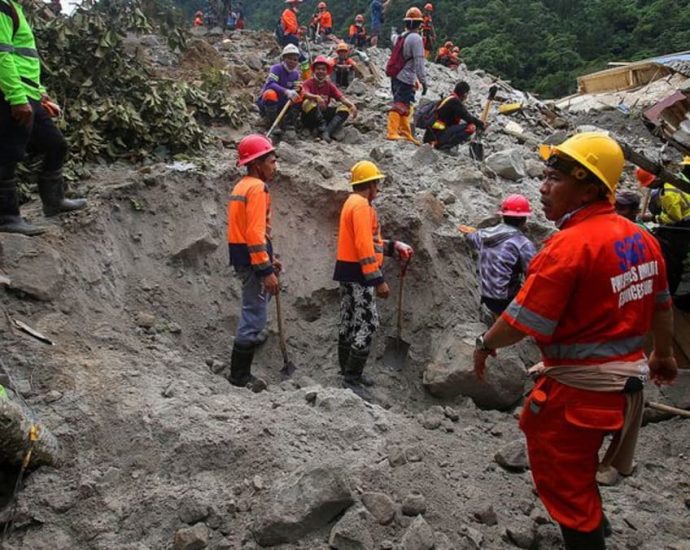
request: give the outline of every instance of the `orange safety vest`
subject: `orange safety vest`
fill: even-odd
[[[377,286],[385,281],[381,270],[385,248],[389,256],[392,241],[382,241],[377,213],[375,209],[366,198],[356,193],[352,193],[343,206],[340,217],[337,251],[337,259],[333,278],[337,281],[357,283],[367,286]]]
[[[364,26],[358,26],[354,24],[350,26],[349,32],[349,36],[350,38],[356,35],[364,37],[366,37],[366,31]]]
[[[333,26],[331,13],[328,11],[322,12],[324,13],[317,14],[317,19],[316,23],[320,25],[322,29],[326,28],[331,30]]]
[[[560,231],[545,241],[543,249],[530,262],[526,279],[520,291],[502,315],[503,319],[516,329],[535,338],[546,366],[601,364],[613,361],[635,361],[644,358],[643,348],[655,311],[671,308],[671,301],[664,259],[657,241],[651,234],[614,212],[613,206],[606,201],[598,201],[577,211],[562,223]]]
[[[251,266],[259,276],[263,277],[273,273],[273,260],[271,240],[270,207],[271,202],[268,186],[262,180],[249,176],[245,176],[235,185],[229,198],[227,212],[228,238],[230,258],[230,265],[239,266]]]
[[[299,34],[299,25],[296,13],[292,9],[288,8],[282,13],[281,20],[281,24],[285,35],[295,35]]]

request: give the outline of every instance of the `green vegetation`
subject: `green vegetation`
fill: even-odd
[[[608,61],[619,60],[631,61],[651,56],[690,49],[690,0],[432,0],[436,10],[434,20],[439,39],[450,39],[462,48],[462,57],[470,68],[482,68],[512,82],[515,86],[535,92],[545,97],[559,97],[575,91],[577,75],[605,68]],[[244,4],[249,28],[273,29],[283,8],[282,0],[245,0]],[[369,0],[328,1],[336,29],[342,33],[352,21],[356,13],[363,13],[369,23]],[[423,6],[424,0],[415,3],[393,0],[385,25],[385,39],[390,35],[390,26],[400,24],[405,11],[410,5]],[[302,4],[300,22],[306,25],[316,5],[317,0],[310,0]],[[203,6],[200,1],[182,0],[190,9]]]

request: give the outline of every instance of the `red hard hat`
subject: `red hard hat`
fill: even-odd
[[[527,198],[519,194],[511,194],[504,199],[501,205],[500,214],[504,216],[519,217],[528,217],[532,215],[531,207]]]
[[[423,16],[421,11],[416,7],[412,7],[407,10],[404,19],[406,21],[423,21]]]
[[[637,179],[641,186],[645,187],[649,187],[654,180],[657,179],[655,175],[643,169],[638,167],[635,173]]]
[[[319,2],[319,3],[317,7],[319,9],[326,9],[327,6],[325,2]]]
[[[364,20],[364,18],[362,14],[358,14],[357,16],[356,14],[355,21],[358,22],[363,22]]]
[[[333,68],[331,62],[326,56],[322,55],[318,55],[314,60],[311,65],[312,71],[316,71],[315,70],[316,65],[321,64],[327,65],[326,66],[329,74],[330,74]]]
[[[254,160],[274,151],[274,147],[270,139],[260,134],[252,134],[243,138],[240,142],[237,148],[239,157],[237,164],[239,167],[245,165]]]
[[[427,3],[424,7],[425,10],[428,11],[433,11],[433,5],[431,3]]]

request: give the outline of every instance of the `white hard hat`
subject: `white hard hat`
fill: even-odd
[[[298,47],[296,45],[292,44],[287,44],[284,48],[281,53],[281,58],[287,55],[294,54],[299,56],[300,55],[300,51]]]

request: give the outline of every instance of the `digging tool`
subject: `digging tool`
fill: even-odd
[[[292,105],[292,100],[288,100],[288,101],[282,109],[278,115],[270,128],[266,133],[266,137],[270,137],[270,136],[275,129],[282,120],[288,110]]]
[[[284,364],[280,372],[283,376],[290,377],[296,370],[296,366],[289,360],[285,339],[285,335],[283,327],[280,293],[280,291],[275,296],[275,300],[276,306],[280,348]]]
[[[483,161],[484,155],[484,151],[483,144],[481,140],[483,131],[478,128],[471,140],[469,145],[471,158],[478,161]],[[481,118],[482,123],[486,126],[491,106],[497,92],[497,85],[492,85],[489,90],[487,100],[482,113]]]
[[[690,418],[690,411],[659,403],[649,401],[645,403],[648,407],[659,411],[664,412],[686,418]]]
[[[383,359],[384,365],[392,369],[401,370],[404,368],[410,345],[409,343],[402,339],[403,305],[403,293],[404,281],[406,273],[410,260],[408,259],[401,268],[399,279],[397,314],[397,337],[387,337],[387,341]]]

